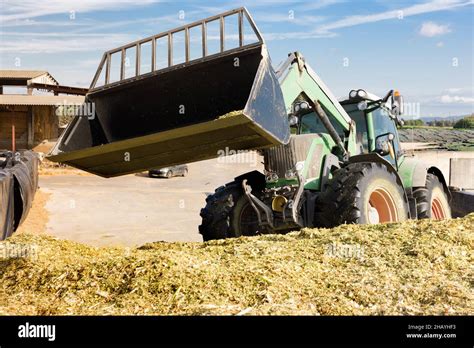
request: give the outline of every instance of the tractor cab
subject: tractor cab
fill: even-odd
[[[356,131],[357,145],[361,153],[367,153],[374,152],[378,153],[391,163],[397,165],[398,161],[402,154],[400,143],[398,135],[397,126],[404,124],[400,117],[403,112],[403,99],[399,92],[390,90],[383,99],[361,89],[357,90],[351,90],[348,98],[340,103],[356,125]]]

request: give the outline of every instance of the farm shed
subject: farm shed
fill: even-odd
[[[46,71],[26,70],[0,70],[0,149],[12,149],[12,142],[14,137],[17,149],[30,149],[45,140],[55,140],[59,134],[59,120],[56,112],[58,105],[71,104],[81,104],[84,100],[83,95],[60,95],[58,93],[85,94],[86,89],[62,86]],[[26,87],[26,94],[3,94],[5,86],[16,87]],[[48,91],[41,94],[33,94],[33,91]]]

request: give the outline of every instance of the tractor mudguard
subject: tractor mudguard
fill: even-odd
[[[246,178],[247,182],[256,192],[264,190],[266,181],[265,180],[265,175],[257,170],[253,170],[255,171],[248,172],[239,176],[234,179],[235,182],[239,182],[240,184]]]
[[[449,200],[451,200],[451,194],[444,176],[439,168],[432,166],[425,162],[420,160],[413,157],[404,157],[404,158],[399,167],[398,172],[403,181],[405,188],[426,187],[426,180],[427,174],[432,174],[438,177],[444,188]]]

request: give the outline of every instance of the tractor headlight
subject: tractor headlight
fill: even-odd
[[[272,172],[266,172],[265,174],[265,178],[266,182],[274,182],[278,181],[279,178],[277,174]]]
[[[349,94],[350,99],[351,98],[355,98],[357,95],[357,91],[355,90],[351,90]]]
[[[304,161],[299,161],[301,162],[297,162],[295,166],[295,168],[297,172],[301,172],[304,168],[304,163],[305,165]]]
[[[296,173],[291,169],[290,169],[285,172],[285,177],[287,180],[292,179],[296,177]]]
[[[360,89],[357,92],[357,96],[361,98],[365,98],[367,97],[367,93],[364,90]]]
[[[301,113],[303,109],[304,110],[309,109],[309,104],[305,101],[299,101],[301,102],[296,102],[293,106],[293,108],[294,114],[299,115],[297,114]]]

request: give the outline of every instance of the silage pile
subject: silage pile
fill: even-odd
[[[136,249],[116,248],[96,248],[40,235],[21,234],[10,239],[9,243],[26,247],[36,245],[37,254],[26,258],[0,258],[0,315],[37,314],[49,315],[70,314],[212,314],[313,314],[317,315],[386,314],[473,314],[473,245],[474,215],[465,218],[439,222],[425,221],[373,226],[343,226],[329,230],[308,229],[286,235],[273,235],[200,243],[151,243]]]

